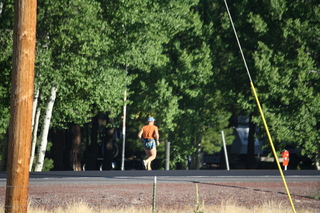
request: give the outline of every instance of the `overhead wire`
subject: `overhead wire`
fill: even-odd
[[[285,188],[287,193],[288,198],[290,202],[293,212],[296,213],[295,207],[290,194],[289,189],[286,182],[278,157],[271,137],[267,123],[265,119],[263,111],[258,97],[253,83],[249,69],[247,65],[245,57],[238,37],[230,11],[226,0],[224,0],[224,1],[233,30],[239,47],[240,51],[250,82],[251,87],[260,113],[269,142],[277,165]]]

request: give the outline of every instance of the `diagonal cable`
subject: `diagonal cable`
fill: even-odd
[[[235,36],[241,53],[242,57],[250,82],[251,87],[257,104],[267,135],[276,161],[280,174],[286,190],[293,212],[296,213],[296,212],[286,181],[278,159],[276,151],[270,134],[264,115],[263,111],[254,86],[250,73],[249,69],[246,62],[239,39],[231,16],[227,2],[224,0],[225,4],[229,17]]]

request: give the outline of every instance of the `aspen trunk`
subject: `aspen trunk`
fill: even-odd
[[[3,8],[3,2],[0,2],[0,16],[1,16]]]
[[[38,107],[36,111],[35,120],[34,122],[33,133],[31,147],[31,153],[30,162],[30,166],[29,171],[32,171],[33,161],[34,163],[35,151],[37,139],[37,134],[38,130],[39,122],[41,111],[40,107]]]
[[[37,138],[37,134],[39,121],[40,115],[40,107],[37,107],[38,105],[39,89],[38,89],[35,95],[33,103],[32,120],[32,141],[31,145],[30,162],[30,166],[29,171],[32,171],[33,162],[34,160],[35,150]]]
[[[35,169],[35,171],[40,172],[42,171],[44,162],[47,145],[47,139],[50,125],[50,121],[52,116],[52,112],[54,104],[56,97],[57,87],[53,86],[51,89],[51,93],[48,102],[47,101],[46,111],[42,128],[40,135],[39,148],[38,147],[37,157],[37,161]]]
[[[32,109],[32,131],[34,128],[35,120],[35,116],[38,103],[39,91],[39,89],[38,89],[35,94],[34,97]]]

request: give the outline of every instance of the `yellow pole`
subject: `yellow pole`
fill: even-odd
[[[226,0],[224,0],[224,1],[233,30],[239,47],[244,64],[247,71],[248,76],[250,80],[251,87],[254,94],[255,99],[259,109],[262,119],[268,138],[272,149],[273,154],[274,154],[279,171],[287,193],[290,203],[292,207],[293,212],[296,213],[296,212],[288,187],[284,176],[274,147],[268,128],[259,100],[257,94],[255,90],[251,76],[242,50],[240,42],[238,38],[236,30],[234,25],[233,22],[229,8]]]
[[[255,99],[260,112],[263,123],[268,137],[272,151],[276,161],[281,177],[285,187],[289,200],[292,207],[292,210],[296,213],[296,211],[290,194],[289,189],[286,182],[281,166],[279,162],[278,157],[276,153],[272,139],[265,119],[264,114],[261,107],[260,102],[259,100],[253,84],[253,82],[250,82],[252,90],[254,94]]]

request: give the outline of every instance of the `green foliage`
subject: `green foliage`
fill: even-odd
[[[41,90],[41,94],[48,94],[49,89],[54,85],[58,85],[58,92],[52,119],[53,125],[63,125],[69,122],[81,124],[85,123],[99,111],[109,111],[114,118],[121,110],[124,86],[127,82],[124,70],[113,67],[109,55],[110,45],[111,41],[108,36],[108,25],[102,18],[102,11],[99,4],[95,1],[62,1],[53,3],[45,1],[40,1],[40,11],[38,17],[39,21],[38,28],[38,48],[37,67],[37,85]]]
[[[269,34],[265,34],[263,39],[258,42],[258,48],[253,56],[258,73],[256,82],[258,91],[268,122],[272,132],[273,137],[279,150],[283,149],[288,144],[295,144],[296,146],[303,147],[303,153],[308,153],[310,157],[319,151],[320,146],[318,142],[319,128],[318,124],[319,114],[319,88],[315,82],[318,81],[320,76],[312,71],[316,65],[316,60],[309,50],[314,48],[313,40],[313,36],[318,37],[319,34],[311,35],[305,32],[310,31],[309,26],[310,21],[315,21],[319,14],[315,14],[310,10],[308,13],[309,20],[305,20],[304,16],[295,14],[296,8],[295,4],[290,4],[280,13],[283,18],[281,22],[273,23],[272,26],[279,30],[276,37]],[[266,22],[269,26],[271,23]],[[305,9],[309,7],[305,5]]]
[[[233,121],[240,114],[259,114],[251,91],[249,82],[224,4],[220,2],[182,0],[172,1],[131,0],[127,1],[119,0],[112,1],[98,0],[66,0],[58,1],[38,0],[36,77],[35,89],[40,91],[40,104],[44,105],[53,86],[59,87],[53,113],[52,126],[66,127],[69,122],[84,124],[99,112],[106,112],[117,121],[121,121],[124,91],[128,92],[128,148],[135,150],[142,149],[136,137],[137,131],[148,116],[156,117],[162,140],[171,140],[173,163],[186,161],[186,156],[195,155],[200,149],[210,153],[218,151],[221,147],[221,130],[225,132],[227,145],[233,142],[231,126],[235,125]],[[302,148],[304,153],[310,156],[320,152],[319,135],[320,105],[320,74],[319,46],[320,28],[320,10],[319,3],[315,1],[301,2],[284,0],[260,1],[232,1],[228,2],[250,71],[255,86],[277,149],[281,150],[289,143]],[[4,0],[0,24],[0,134],[6,133],[9,120],[10,83],[12,63],[13,0]],[[258,115],[252,118],[258,126],[263,126]]]
[[[212,128],[208,128],[207,132],[206,130],[205,132],[202,140],[202,144],[203,150],[209,154],[212,154],[216,152],[220,152],[220,151],[222,148],[222,138],[221,131],[219,135],[219,130],[221,129],[216,130]],[[232,133],[233,133],[233,129],[231,127],[230,129],[224,130],[223,129],[225,136],[226,144],[229,145],[231,145],[234,139],[235,139]]]
[[[13,43],[12,39],[13,33],[13,1],[2,1],[3,5],[0,15],[0,45],[1,49],[0,54],[0,109],[0,135],[6,132],[8,128],[9,123],[10,99],[11,78],[10,74],[12,69],[12,51]]]
[[[50,171],[53,167],[54,169],[54,164],[53,166],[54,161],[51,159],[45,158],[44,161],[43,167],[42,171]]]

